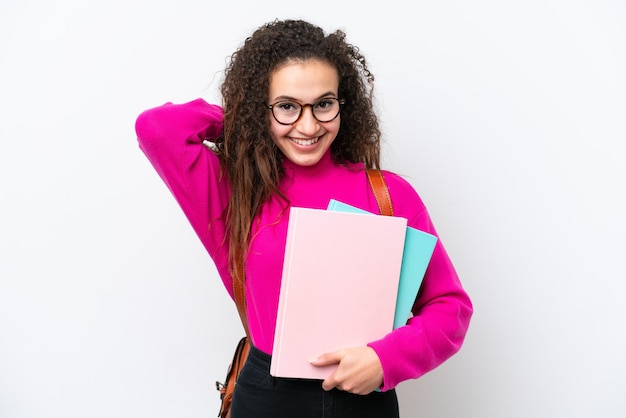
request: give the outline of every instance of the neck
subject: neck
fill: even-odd
[[[329,149],[327,151],[317,163],[313,165],[307,166],[298,165],[287,159],[285,159],[283,164],[285,171],[285,177],[297,177],[304,176],[302,177],[313,176],[311,175],[317,176],[333,165],[331,154]]]

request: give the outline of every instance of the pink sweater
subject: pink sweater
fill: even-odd
[[[224,242],[225,228],[223,217],[230,193],[230,185],[220,171],[220,161],[202,141],[217,137],[223,129],[223,115],[221,107],[197,99],[185,104],[168,104],[142,112],[137,119],[136,130],[140,146],[179,204],[216,266],[225,287],[232,297],[232,283],[227,264],[227,246]],[[384,390],[391,389],[402,381],[419,377],[438,366],[461,348],[472,314],[472,305],[443,246],[439,240],[424,278],[420,296],[406,325],[369,344],[379,356],[384,372]],[[264,204],[254,222],[251,246],[246,264],[246,296],[250,335],[255,346],[268,354],[272,352],[289,210],[283,212],[284,201],[273,198]],[[285,161],[285,174],[279,187],[293,206],[325,209],[332,198],[377,214],[378,208],[361,163],[346,167],[334,165],[328,152],[317,165],[305,168]],[[398,175],[385,171],[385,177],[393,200],[395,215],[406,218],[411,227],[437,235],[423,202],[410,184]]]

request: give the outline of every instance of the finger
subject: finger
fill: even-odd
[[[325,391],[329,391],[335,388],[341,389],[338,385],[339,382],[336,380],[333,373],[322,382],[322,387]]]
[[[328,353],[323,354],[315,359],[311,360],[310,363],[315,366],[326,366],[340,363],[341,359],[342,359],[342,355],[340,351]]]

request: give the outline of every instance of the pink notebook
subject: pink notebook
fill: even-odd
[[[394,317],[407,223],[405,218],[291,207],[276,327],[270,374],[277,377],[325,379],[337,366],[319,367],[311,366],[310,361],[322,354],[344,348],[364,345],[369,342],[383,337],[393,329]]]

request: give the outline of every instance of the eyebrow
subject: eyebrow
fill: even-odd
[[[295,101],[299,103],[301,103],[301,101],[293,97],[285,95],[283,95],[276,97],[273,101],[275,102],[287,100],[291,101]],[[338,95],[331,91],[329,91],[319,96],[313,101],[316,102],[324,98],[330,97],[337,98]]]

